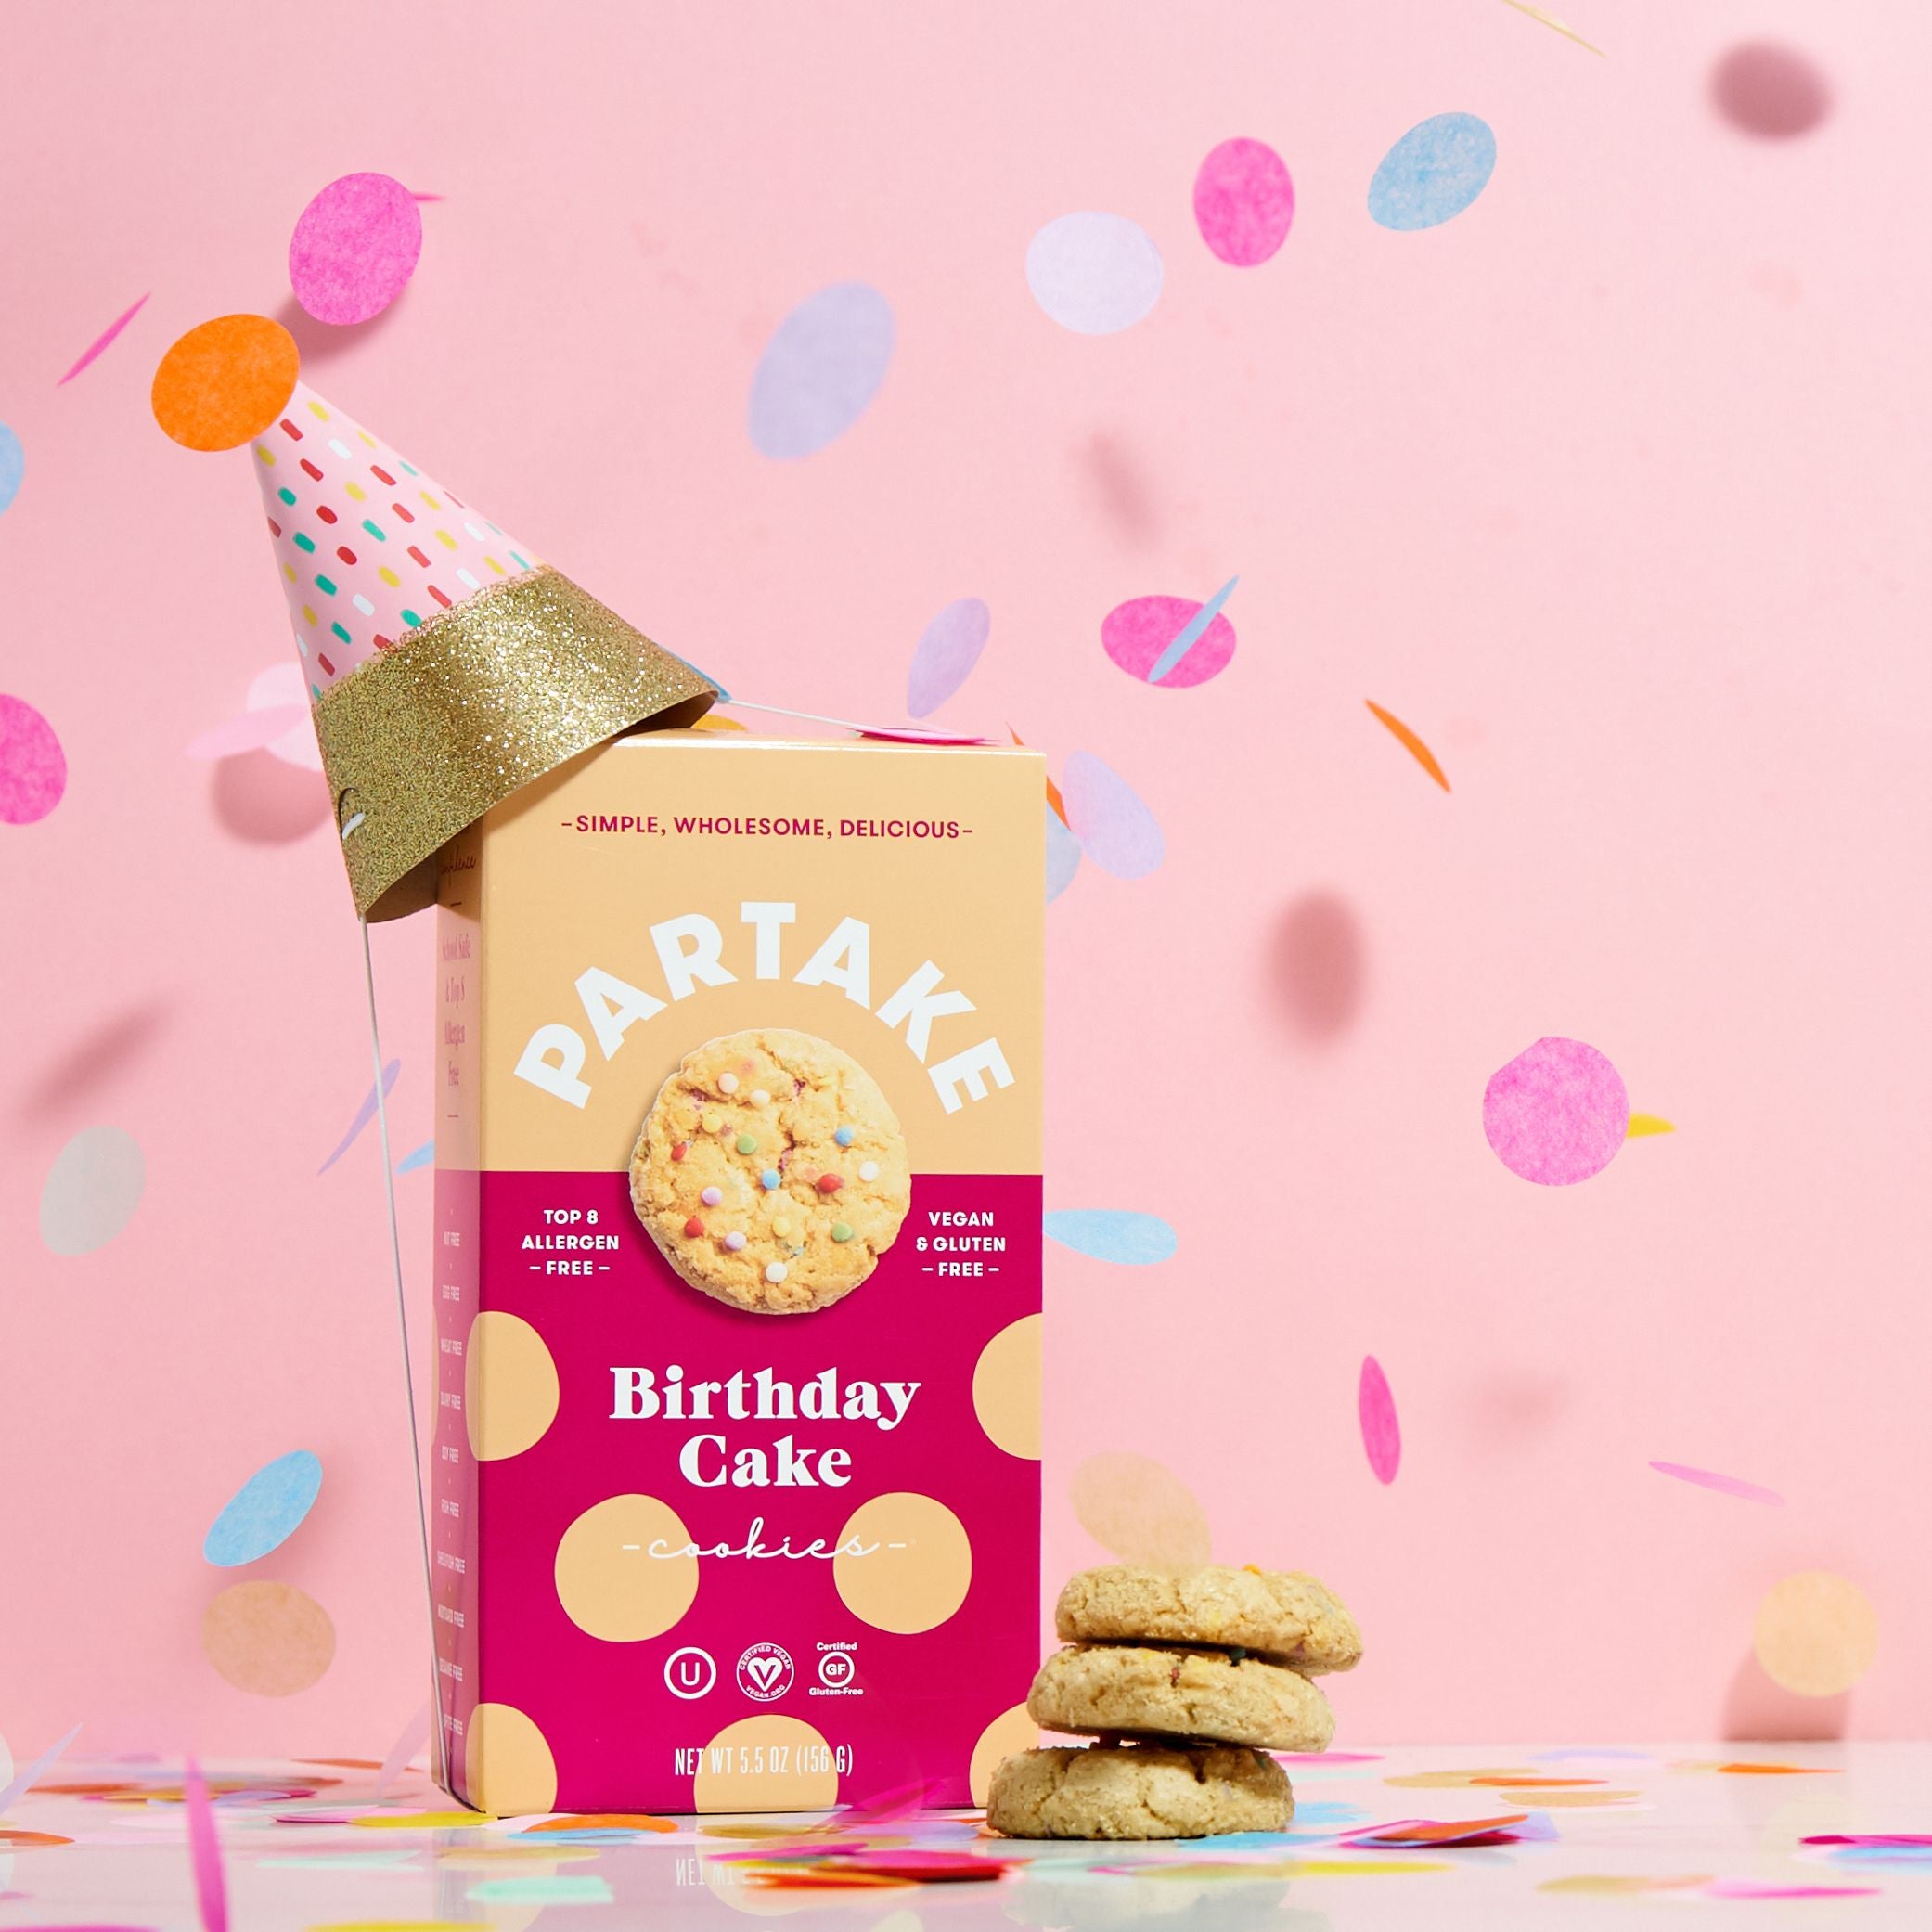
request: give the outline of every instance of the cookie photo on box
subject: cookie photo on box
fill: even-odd
[[[761,1314],[806,1314],[830,1307],[862,1284],[895,1241],[910,1205],[910,1169],[901,1124],[873,1077],[849,1055],[815,1035],[770,1027],[728,1034],[693,1049],[663,1084],[643,1122],[630,1164],[632,1205],[659,1249],[683,1282],[726,1305]]]

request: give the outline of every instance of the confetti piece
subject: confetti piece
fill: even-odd
[[[395,1172],[399,1174],[414,1171],[431,1165],[434,1158],[435,1146],[433,1139],[420,1144],[406,1154],[396,1164]]]
[[[1517,1771],[1510,1768],[1480,1768],[1474,1770],[1441,1770],[1387,1776],[1383,1782],[1391,1787],[1410,1788],[1462,1788],[1510,1783],[1515,1778],[1533,1779],[1539,1774],[1533,1770]]]
[[[1400,720],[1372,701],[1365,701],[1367,707],[1405,747],[1423,768],[1446,792],[1450,791],[1449,783],[1438,763],[1423,741]]]
[[[495,1822],[491,1816],[477,1811],[445,1810],[405,1811],[388,1810],[359,1815],[349,1821],[353,1825],[364,1828],[436,1831],[480,1828]]]
[[[1046,901],[1050,904],[1070,885],[1078,869],[1081,858],[1081,848],[1078,841],[1050,805],[1043,805],[1046,845]]]
[[[1653,1470],[1681,1481],[1746,1501],[1782,1507],[1785,1501],[1779,1493],[1741,1479],[1691,1466],[1654,1460],[1648,1464]]]
[[[872,402],[887,374],[895,348],[895,327],[892,307],[882,293],[862,282],[830,286],[806,298],[784,318],[767,344],[753,376],[748,406],[748,427],[752,442],[765,456],[792,461],[815,454],[846,432]]]
[[[1732,1761],[1715,1764],[1708,1768],[1721,1774],[1741,1775],[1839,1775],[1840,1767],[1810,1767],[1779,1762],[1757,1761]]]
[[[300,665],[290,659],[278,661],[259,673],[251,681],[244,704],[250,712],[289,706],[300,707],[302,718],[281,736],[269,741],[265,747],[279,762],[319,773],[323,767],[310,705],[310,693]]]
[[[340,1921],[308,1926],[305,1932],[479,1932],[479,1923],[473,1919],[462,1921],[447,1920],[390,1920]]]
[[[1144,229],[1126,217],[1108,213],[1080,212],[1063,215],[1041,226],[1030,242],[1025,262],[1026,280],[1037,304],[1051,320],[1073,332],[1089,335],[1112,334],[1138,323],[1153,308],[1163,290],[1165,269],[1160,251]]]
[[[11,505],[17,495],[22,479],[24,468],[24,451],[18,435],[9,425],[0,423],[0,513],[4,513]]]
[[[1829,1697],[1849,1690],[1866,1675],[1875,1661],[1878,1645],[1877,1616],[1870,1600],[1857,1585],[1834,1573],[1818,1570],[1789,1575],[1771,1587],[1760,1602],[1755,1620],[1753,1644],[1759,1664],[1779,1687],[1800,1696]]]
[[[1505,0],[1505,3],[1588,50],[1602,57],[1604,51],[1583,38],[1580,34],[1562,21],[1524,0]]]
[[[376,1111],[375,1088],[373,1082],[359,1107],[347,1132],[335,1150],[317,1171],[318,1175],[325,1173],[345,1153],[374,1117]],[[390,1062],[383,1071],[382,1090],[385,1100],[393,1090],[399,1074],[400,1059]]]
[[[1094,1540],[1125,1562],[1186,1567],[1207,1563],[1211,1545],[1205,1515],[1192,1491],[1166,1465],[1134,1452],[1105,1452],[1088,1457],[1075,1467],[1069,1487],[1075,1519]]]
[[[1709,1874],[1655,1877],[1634,1874],[1579,1874],[1543,1882],[1537,1889],[1543,1892],[1585,1895],[1612,1895],[1660,1890],[1684,1889],[1704,1886],[1710,1882]]]
[[[210,320],[183,336],[165,353],[153,380],[150,407],[163,432],[184,446],[200,451],[221,451],[241,446],[278,419],[292,394],[300,369],[300,354],[292,337],[277,323],[257,315],[238,314]]]
[[[144,293],[89,345],[58,380],[56,386],[63,386],[87,368],[119,336],[140,311],[150,296]]]
[[[912,1879],[921,1882],[981,1882],[999,1879],[1020,1861],[938,1849],[909,1848],[902,1851],[864,1852],[845,1861],[841,1869],[885,1877]]]
[[[1197,227],[1209,250],[1221,261],[1236,267],[1251,267],[1272,258],[1286,238],[1294,214],[1294,192],[1288,168],[1272,148],[1258,140],[1238,136],[1217,145],[1203,161],[1193,186],[1193,211]]]
[[[1177,1251],[1177,1237],[1171,1226],[1156,1216],[1133,1211],[1095,1209],[1050,1211],[1043,1217],[1043,1230],[1049,1239],[1095,1259],[1128,1266],[1153,1265],[1166,1260]]]
[[[0,692],[0,822],[28,825],[46,817],[61,800],[67,784],[67,764],[59,739],[45,716],[24,700]],[[6,445],[0,439],[0,471],[4,471]]]
[[[679,1828],[675,1821],[651,1814],[627,1813],[582,1813],[541,1821],[525,1828],[523,1835],[600,1830],[645,1831],[661,1834],[675,1834]]]
[[[1591,1045],[1560,1037],[1544,1037],[1492,1075],[1483,1099],[1483,1125],[1490,1146],[1503,1165],[1521,1179],[1544,1186],[1567,1186],[1588,1179],[1607,1166],[1625,1142],[1629,1114],[1627,1090],[1614,1065]]]
[[[1764,139],[1789,139],[1810,132],[1825,119],[1831,108],[1831,90],[1823,75],[1807,56],[1793,48],[1766,42],[1742,45],[1724,53],[1712,71],[1709,91],[1719,116],[1739,131]]]
[[[824,1821],[824,1829],[850,1830],[900,1821],[917,1815],[940,1787],[940,1780],[920,1779],[887,1786],[865,1797],[842,1806]]]
[[[1513,1828],[1529,1822],[1526,1811],[1469,1821],[1405,1820],[1384,1825],[1367,1827],[1343,1835],[1344,1843],[1383,1848],[1423,1847],[1437,1848],[1513,1843],[1516,1836]]]
[[[187,1814],[187,1837],[200,1920],[205,1932],[227,1932],[227,1903],[218,1835],[205,1783],[195,1760],[187,1760],[184,1787]]]
[[[910,717],[925,718],[955,694],[975,666],[990,634],[990,611],[984,601],[973,597],[948,602],[927,625],[916,646],[908,678],[907,709]]]
[[[203,1651],[217,1672],[238,1689],[261,1696],[287,1696],[310,1687],[327,1671],[335,1653],[335,1631],[328,1614],[306,1593],[288,1583],[261,1579],[236,1583],[220,1592],[204,1610],[201,1633]]]
[[[8,1827],[0,1827],[0,1848],[10,1850],[71,1845],[75,1842],[74,1838],[61,1835]],[[15,1932],[15,1928],[9,1928],[9,1932]]]
[[[1368,189],[1368,207],[1372,219],[1387,230],[1414,231],[1436,226],[1465,211],[1486,188],[1496,164],[1496,140],[1488,124],[1473,113],[1454,112],[1430,117],[1409,130],[1388,151],[1377,168]]]
[[[323,1475],[320,1460],[311,1451],[300,1449],[275,1459],[255,1472],[223,1509],[209,1530],[202,1548],[205,1560],[219,1567],[234,1567],[252,1562],[277,1549],[301,1525],[318,1495]]]
[[[285,704],[244,712],[203,731],[186,747],[186,755],[194,760],[213,761],[266,748],[294,729],[308,725],[311,715],[306,705]]]
[[[1702,1896],[1719,1899],[1764,1900],[1863,1897],[1880,1895],[1882,1888],[1867,1887],[1826,1887],[1781,1885],[1749,1879],[1719,1879],[1706,1887]]]
[[[1223,671],[1233,653],[1237,638],[1230,623],[1218,612],[1240,579],[1231,579],[1205,603],[1169,596],[1146,596],[1124,601],[1108,612],[1101,625],[1101,646],[1112,662],[1137,679],[1166,689],[1183,689],[1207,682]]]
[[[1049,775],[1045,781],[1046,799],[1050,809],[1065,824],[1066,820],[1064,802],[1058,787]],[[1017,747],[1025,748],[1024,741],[1020,739],[1016,731],[1009,724],[1008,730],[1012,743]]]
[[[1625,1138],[1636,1138],[1671,1133],[1676,1130],[1672,1123],[1659,1116],[1633,1113],[1629,1116]]]
[[[469,1888],[467,1896],[477,1902],[519,1903],[612,1903],[613,1895],[607,1880],[596,1874],[531,1874],[484,1879]]]
[[[113,1126],[84,1128],[66,1143],[49,1170],[40,1195],[40,1227],[43,1243],[54,1253],[71,1256],[94,1252],[122,1232],[138,1207],[145,1190],[145,1161],[138,1144],[126,1131]]]
[[[1393,1483],[1399,1469],[1401,1449],[1399,1423],[1388,1381],[1374,1356],[1364,1357],[1359,1374],[1358,1402],[1359,1426],[1365,1451],[1373,1475],[1385,1486]]]
[[[67,1750],[83,1727],[77,1722],[70,1731],[38,1758],[31,1762],[24,1771],[18,1771],[0,1792],[0,1816],[4,1814],[18,1798],[33,1788]]]
[[[1165,857],[1165,838],[1151,811],[1123,778],[1096,756],[1076,751],[1066,761],[1064,795],[1069,827],[1080,840],[1084,854],[1102,869],[1122,880],[1137,880],[1157,869]]]
[[[418,265],[422,245],[422,219],[415,197],[396,180],[377,172],[344,175],[328,184],[310,200],[296,222],[288,252],[290,285],[301,306],[318,321],[341,327],[365,322],[387,308],[400,294]]]

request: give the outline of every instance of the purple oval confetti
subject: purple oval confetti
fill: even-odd
[[[1219,144],[1204,159],[1193,187],[1193,213],[1202,238],[1215,256],[1232,266],[1246,267],[1260,264],[1276,253],[1288,235],[1294,214],[1294,192],[1289,171],[1276,151],[1261,141],[1241,136]]]
[[[1374,1357],[1364,1357],[1359,1383],[1359,1421],[1364,1448],[1372,1472],[1383,1485],[1393,1483],[1400,1466],[1401,1444],[1399,1424],[1392,1393],[1385,1374]]]
[[[375,1116],[377,1106],[375,1088],[373,1083],[360,1105],[348,1130],[337,1147],[317,1171],[318,1175],[326,1172],[341,1158]],[[382,1093],[385,1100],[393,1088],[401,1067],[399,1059],[387,1063],[382,1075]]]
[[[1138,679],[1169,689],[1201,685],[1217,676],[1231,659],[1237,643],[1234,629],[1217,607],[1233,586],[1232,580],[1210,603],[1167,596],[1144,596],[1116,605],[1101,622],[1101,641],[1107,656],[1120,668]],[[1191,638],[1187,633],[1198,623]]]
[[[1692,1466],[1654,1460],[1648,1464],[1653,1470],[1679,1480],[1746,1501],[1780,1507],[1784,1505],[1784,1498],[1775,1491],[1744,1480]]]
[[[1593,1047],[1574,1039],[1546,1036],[1490,1076],[1483,1100],[1485,1134],[1497,1156],[1516,1176],[1542,1186],[1571,1185],[1589,1179],[1605,1167],[1625,1143],[1629,1115],[1627,1089],[1615,1066]]]
[[[896,334],[893,311],[882,293],[864,283],[844,283],[819,290],[794,308],[776,329],[754,371],[748,406],[748,430],[754,444],[766,457],[794,461],[824,448],[852,427],[877,394],[890,366]]]
[[[1046,846],[1046,899],[1050,904],[1061,895],[1073,881],[1081,861],[1080,843],[1050,806],[1044,804]]]
[[[290,244],[289,269],[291,287],[301,306],[316,320],[338,327],[369,320],[394,302],[418,266],[422,243],[421,213],[414,197],[402,184],[380,173],[359,173],[338,178],[317,192],[299,216]]]
[[[1157,869],[1165,857],[1165,838],[1153,814],[1127,781],[1097,756],[1077,751],[1067,758],[1062,789],[1069,823],[1086,856],[1102,869],[1122,880],[1139,879]]]
[[[67,782],[67,763],[59,739],[45,716],[23,700],[0,692],[0,821],[16,824],[32,823],[47,816],[62,799]]]
[[[990,611],[979,598],[965,598],[949,603],[927,625],[915,648],[908,680],[907,711],[914,718],[927,717],[956,692],[973,670],[989,637]]]

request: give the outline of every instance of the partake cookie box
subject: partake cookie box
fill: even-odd
[[[814,1809],[928,1780],[934,1804],[965,1804],[1017,1735],[1037,1653],[1043,762],[1016,749],[767,741],[698,729],[620,739],[520,792],[444,852],[440,887],[435,1271],[439,1346],[432,1562],[445,1757],[457,1797],[491,1812]]]

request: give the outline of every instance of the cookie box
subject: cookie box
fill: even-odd
[[[520,792],[447,849],[441,861],[434,1279],[439,1328],[432,1565],[444,1758],[457,1797],[489,1812],[782,1810],[822,1808],[919,1783],[934,1804],[966,1804],[1017,1739],[1038,1645],[1043,764],[1024,749],[771,741],[702,728],[620,739]]]

